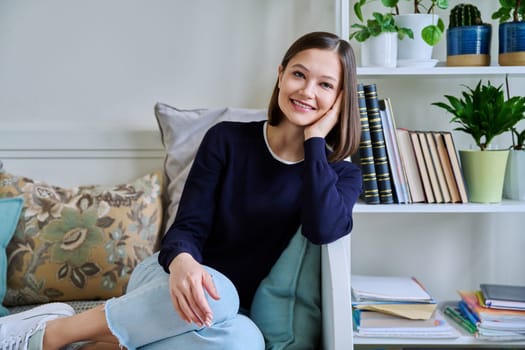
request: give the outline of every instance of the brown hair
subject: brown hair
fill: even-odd
[[[337,35],[326,32],[313,32],[304,35],[298,39],[291,45],[281,61],[282,68],[285,69],[292,58],[300,52],[309,49],[316,49],[331,50],[337,53],[340,59],[343,70],[343,78],[342,87],[343,97],[341,105],[341,111],[338,122],[326,137],[327,144],[333,151],[328,158],[330,162],[342,160],[355,153],[358,149],[361,136],[361,126],[357,96],[356,64],[353,49],[347,41],[340,39]],[[268,112],[268,116],[269,124],[275,126],[279,124],[283,117],[283,113],[278,104],[278,99],[279,89],[277,80],[269,103]]]

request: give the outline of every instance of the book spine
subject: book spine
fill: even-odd
[[[392,189],[391,179],[389,169],[381,120],[379,109],[379,105],[376,84],[371,84],[369,85],[364,85],[365,97],[366,102],[369,126],[372,144],[373,155],[380,200],[384,204],[390,204],[394,203]]]
[[[442,203],[444,202],[440,187],[438,181],[435,168],[434,167],[430,152],[430,150],[425,133],[422,131],[417,131],[425,164],[430,181],[431,186],[434,197],[437,203]]]
[[[407,183],[409,189],[410,201],[414,203],[421,202],[425,202],[425,195],[420,173],[418,167],[414,150],[408,129],[402,128],[397,128],[397,132],[400,149],[400,156],[403,163],[403,167],[406,173]]]
[[[443,167],[440,160],[435,140],[434,141],[433,133],[429,131],[424,133],[427,139],[427,143],[429,148],[430,154],[436,175],[437,180],[443,199],[443,203],[451,203],[451,198],[446,181]]]
[[[392,133],[392,138],[394,141],[394,152],[400,173],[401,187],[404,194],[405,203],[412,203],[408,181],[407,176],[406,169],[402,160],[401,157],[400,145],[399,136],[394,115],[394,111],[392,106],[392,102],[390,98],[385,98],[387,114],[390,125],[390,129]]]
[[[410,130],[409,135],[412,142],[412,145],[417,165],[420,174],[421,180],[425,195],[425,199],[427,203],[434,203],[436,202],[431,185],[430,180],[425,163],[421,145],[419,139],[418,132]]]
[[[380,202],[378,186],[374,162],[374,157],[372,148],[372,144],[369,126],[367,109],[365,97],[364,86],[363,84],[358,84],[357,88],[358,94],[358,102],[361,124],[361,136],[359,148],[359,163],[362,171],[363,189],[362,197],[367,204],[379,204]]]
[[[433,134],[443,171],[450,196],[451,203],[457,203],[461,201],[459,191],[455,180],[450,158],[447,152],[443,136],[440,132],[433,132]]]
[[[450,158],[452,168],[457,187],[460,195],[461,203],[468,203],[468,198],[464,181],[460,165],[455,146],[451,132],[442,132],[443,137],[445,142],[445,146]]]
[[[389,98],[384,99],[379,99],[380,114],[382,125],[386,151],[387,155],[391,178],[392,187],[394,196],[394,201],[397,203],[401,203],[405,204],[409,202],[405,180],[404,170],[402,168],[399,152],[396,132],[394,126],[393,116],[391,112]]]

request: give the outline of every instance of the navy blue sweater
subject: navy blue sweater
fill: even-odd
[[[361,191],[361,174],[357,165],[344,161],[328,163],[327,158],[328,151],[324,138],[312,138],[304,142],[305,156],[303,161],[291,164],[278,160],[269,150],[264,135],[264,121],[256,122],[222,122],[212,127],[205,136],[199,148],[184,188],[175,220],[163,239],[159,261],[166,271],[173,258],[181,252],[188,252],[199,262],[216,269],[229,277],[238,290],[242,307],[249,308],[254,294],[260,282],[268,273],[300,225],[304,236],[317,245],[329,243],[349,233],[352,228],[352,209]]]

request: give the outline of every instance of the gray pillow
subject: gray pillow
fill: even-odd
[[[162,142],[166,152],[164,167],[165,175],[168,181],[166,190],[168,204],[164,222],[166,229],[170,227],[174,220],[184,185],[198,148],[205,133],[212,126],[222,121],[258,121],[267,119],[266,109],[217,108],[213,109],[180,109],[161,103],[157,103],[154,108],[155,114],[161,134]]]

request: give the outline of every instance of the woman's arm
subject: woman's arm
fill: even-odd
[[[305,156],[303,186],[303,204],[301,217],[302,229],[303,234],[312,242],[318,244],[325,244],[334,241],[350,232],[353,226],[352,213],[353,208],[361,192],[362,182],[361,173],[359,167],[349,162],[343,161],[331,164],[327,161],[325,139],[316,137],[305,141]]]
[[[159,262],[170,275],[169,279],[170,293],[173,305],[180,317],[187,322],[193,322],[200,326],[210,326],[213,316],[205,295],[205,290],[213,299],[220,299],[211,277],[201,264],[203,247],[210,233],[215,208],[214,199],[222,168],[221,148],[218,141],[219,136],[216,128],[211,128],[207,133],[202,141],[189,174],[182,194],[176,219],[163,238],[159,255]]]
[[[183,252],[189,253],[196,261],[202,262],[202,249],[211,231],[215,209],[215,199],[220,180],[223,167],[223,154],[220,129],[216,126],[209,129],[200,145],[184,186],[175,220],[164,236],[161,245],[159,260],[165,271],[169,273],[169,266],[172,260],[179,254]]]

